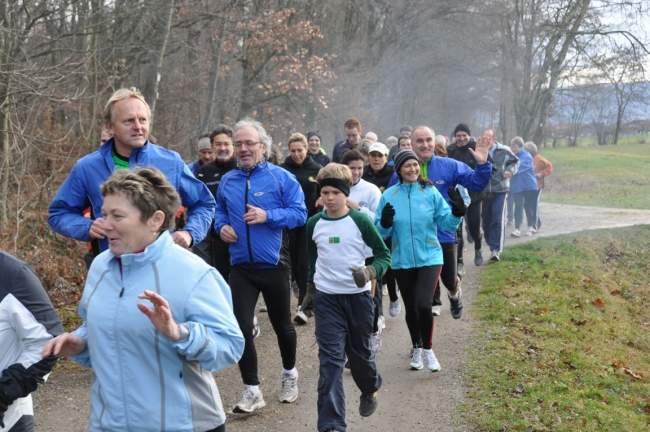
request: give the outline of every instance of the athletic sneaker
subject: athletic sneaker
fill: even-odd
[[[400,312],[401,308],[401,304],[399,299],[398,299],[394,302],[390,301],[389,308],[389,313],[391,317],[396,317]]]
[[[491,251],[491,261],[495,261],[496,262],[500,260],[500,255],[498,251]]]
[[[371,335],[370,340],[370,347],[372,351],[376,354],[380,349],[382,344],[380,334],[380,332],[376,332]]]
[[[384,329],[386,328],[385,321],[385,319],[383,315],[379,315],[378,320],[378,327],[380,332]]]
[[[300,306],[298,306],[297,311],[295,315],[293,320],[298,324],[307,324],[309,319],[304,312],[303,313]]]
[[[432,349],[427,349],[429,350],[423,350],[423,355],[427,368],[430,372],[436,372],[441,370],[441,367]]]
[[[481,249],[475,249],[475,257],[474,261],[476,266],[478,266],[482,265],[483,262],[482,251]]]
[[[458,262],[457,265],[457,273],[459,276],[463,276],[465,273],[464,266],[463,262]]]
[[[253,338],[257,338],[260,334],[261,332],[260,328],[258,324],[258,320],[256,316],[254,316],[254,321],[253,319],[254,327],[252,332]]]
[[[521,233],[520,230],[516,229],[511,233],[511,237],[513,237],[517,238],[521,237]],[[528,235],[530,234],[525,234]]]
[[[412,359],[409,366],[409,369],[414,370],[421,370],[423,367],[423,365],[421,357],[422,352],[422,348],[414,348],[413,351],[412,355]]]
[[[512,226],[513,224],[513,219],[508,219],[507,222],[506,226]]]
[[[526,230],[525,236],[532,236],[535,232],[534,228],[532,227],[528,227],[527,232]]]
[[[448,293],[448,297],[450,304],[450,308],[453,319],[460,319],[462,316],[463,305],[462,300],[462,290],[459,285],[459,288],[457,294],[457,299],[451,298]]]
[[[361,394],[359,408],[359,412],[362,417],[367,417],[373,414],[377,407],[378,403],[377,392],[366,395]]]
[[[388,289],[386,284],[382,285],[382,296],[388,296]]]
[[[433,305],[432,308],[432,314],[435,316],[440,316],[441,312],[440,306],[438,305]]]
[[[298,376],[298,372],[296,371],[293,373],[282,373],[281,382],[282,387],[280,394],[280,401],[284,403],[292,403],[298,398],[299,394],[297,384]]]
[[[257,409],[260,409],[266,406],[263,396],[261,391],[255,391],[247,387],[240,396],[236,405],[234,406],[233,411],[235,413],[250,413]]]

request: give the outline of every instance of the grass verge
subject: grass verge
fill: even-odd
[[[629,145],[607,146],[580,148],[566,148],[542,149],[542,153],[553,165],[553,174],[547,178],[542,200],[550,202],[596,206],[643,209],[650,209],[650,194],[646,193],[650,185],[650,144],[631,144]]]
[[[650,423],[650,263],[650,226],[637,226],[622,229],[594,231],[575,235],[547,238],[509,248],[500,262],[489,266],[481,273],[482,285],[474,309],[478,322],[478,343],[471,360],[469,402],[472,406],[470,420],[478,430],[492,431],[513,430],[540,431],[575,430],[608,430],[631,431],[648,430]]]

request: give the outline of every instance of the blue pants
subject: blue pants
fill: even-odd
[[[504,240],[504,216],[505,210],[506,192],[500,193],[488,193],[483,200],[482,214],[482,218],[484,237],[491,251],[502,252]]]
[[[345,397],[342,377],[347,354],[353,379],[363,395],[371,394],[379,390],[383,381],[377,370],[375,356],[370,347],[369,340],[372,332],[374,312],[374,304],[370,291],[354,294],[329,294],[316,290],[313,298],[315,321],[315,334],[319,349],[320,375],[318,385],[318,395],[317,408],[318,416],[317,429],[321,432],[332,429],[346,431],[345,412]]]

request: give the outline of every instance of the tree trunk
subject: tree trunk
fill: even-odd
[[[222,55],[223,45],[227,23],[224,21],[220,34],[218,52],[215,58],[213,51],[213,61],[209,87],[208,90],[208,96],[206,112],[202,125],[202,133],[209,131],[215,126],[213,119],[216,94]]]
[[[170,31],[174,4],[174,0],[166,0],[162,6],[163,10],[159,17],[158,27],[153,45],[153,50],[151,60],[145,74],[145,82],[143,94],[150,107],[152,114],[152,121],[154,116],[156,101],[158,94],[158,86],[159,82],[158,77],[163,61],[167,42]],[[152,131],[153,121],[150,127],[150,134]]]

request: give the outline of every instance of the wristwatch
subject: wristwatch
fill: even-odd
[[[186,323],[182,323],[178,325],[180,335],[179,339],[175,342],[183,342],[189,339],[190,333],[190,328],[188,324]]]

